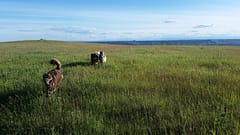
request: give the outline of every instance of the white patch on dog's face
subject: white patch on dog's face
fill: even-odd
[[[53,78],[48,74],[44,74],[43,78],[44,82],[47,86],[50,86],[51,82],[52,84]]]
[[[52,79],[48,79],[47,82],[48,86],[49,85],[52,83]]]

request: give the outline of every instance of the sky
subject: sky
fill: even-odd
[[[165,40],[188,39],[231,39],[240,38],[240,0],[37,0],[0,0],[0,42],[22,40],[34,40],[43,39],[69,41],[105,41],[128,40]]]

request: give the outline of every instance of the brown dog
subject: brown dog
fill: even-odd
[[[44,74],[43,75],[43,81],[45,85],[47,88],[47,97],[54,93],[56,91],[60,84],[63,78],[63,76],[61,72],[61,65],[60,61],[56,59],[53,59],[49,62],[52,64],[58,66],[55,69],[51,70],[48,72]]]

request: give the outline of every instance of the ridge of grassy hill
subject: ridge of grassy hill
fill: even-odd
[[[52,41],[29,41],[0,43],[0,133],[3,134],[224,134],[240,134],[240,47],[217,46],[126,46],[106,45]],[[63,66],[62,70],[64,77],[63,81],[59,89],[55,94],[48,98],[46,96],[45,88],[42,81],[42,74],[55,67],[48,63],[52,58],[56,58],[60,60]],[[94,66],[89,64],[90,60],[90,53],[99,50],[106,52],[107,58],[107,64]]]

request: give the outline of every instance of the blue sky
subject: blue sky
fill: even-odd
[[[43,0],[39,1],[33,0],[0,0],[0,41],[27,40],[41,39],[73,41],[88,41],[111,40],[155,40],[178,39],[234,38],[240,38],[240,0],[153,0],[70,0]]]

